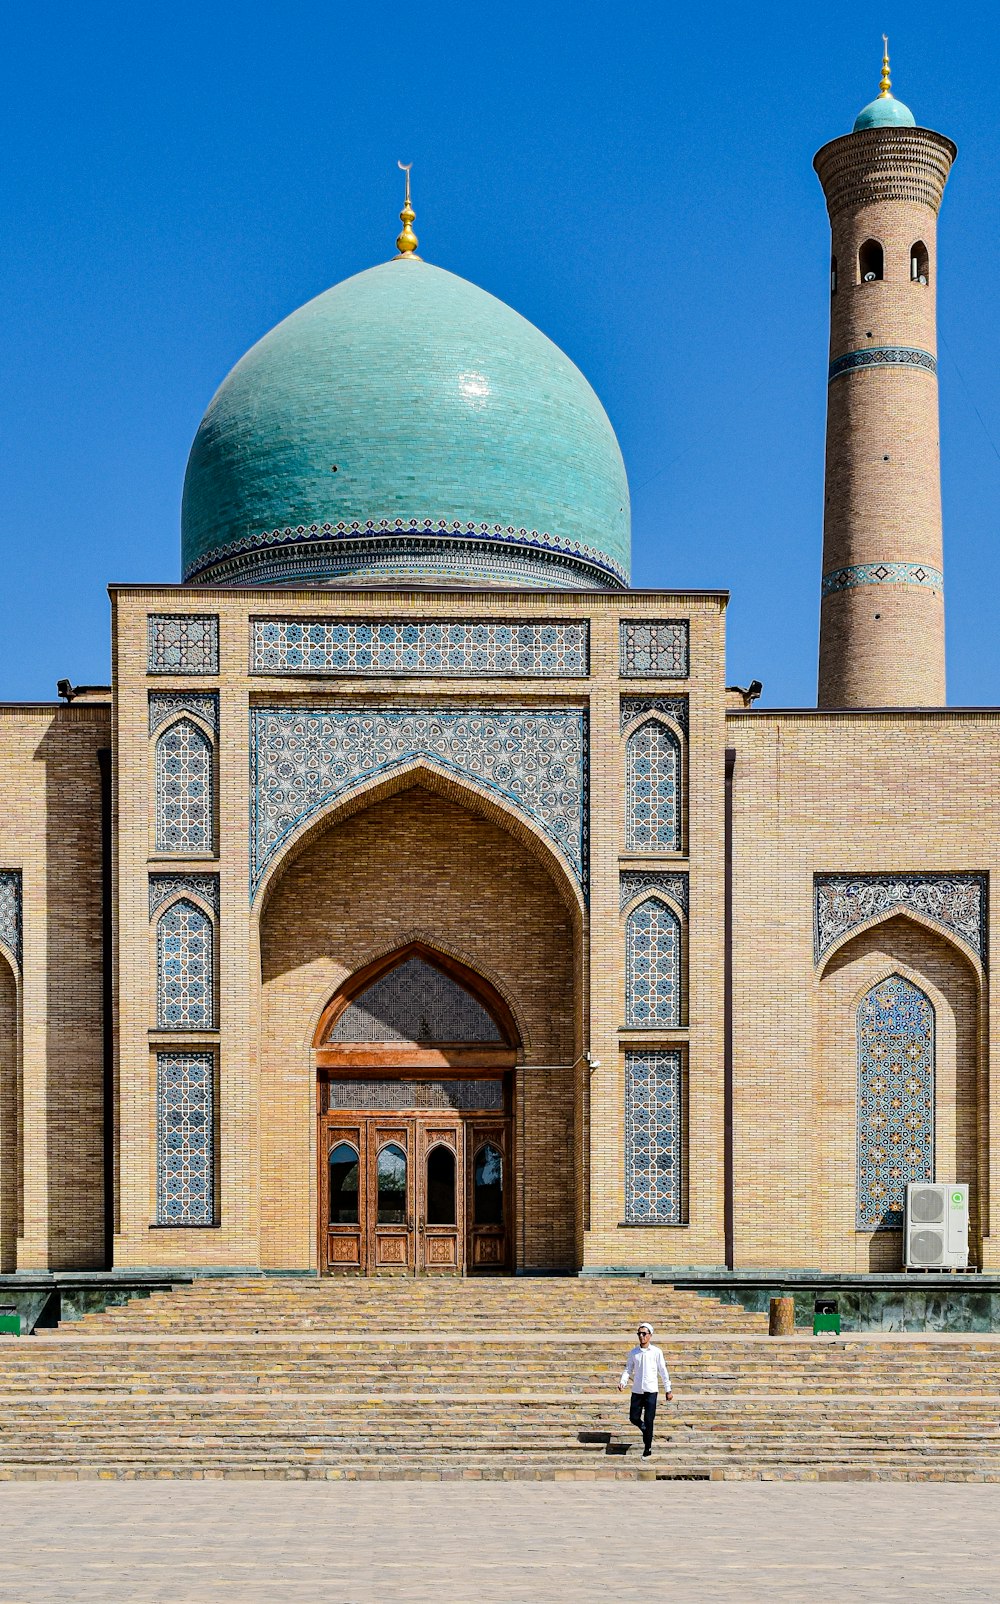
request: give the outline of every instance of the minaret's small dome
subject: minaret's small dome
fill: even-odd
[[[218,390],[199,428],[188,463],[182,513],[183,578],[187,583],[621,588],[629,583],[629,491],[618,441],[598,397],[571,360],[527,320],[482,289],[411,254],[417,239],[404,233],[400,246],[411,253],[343,281],[285,319],[244,356]]]
[[[853,127],[853,132],[879,127],[916,127],[915,119],[909,108],[891,95],[883,94],[864,107],[855,120]]]

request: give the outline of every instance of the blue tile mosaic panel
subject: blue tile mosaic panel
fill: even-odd
[[[831,571],[822,577],[822,592],[824,596],[859,586],[868,585],[897,584],[915,585],[939,591],[943,590],[943,573],[932,565],[898,562],[854,565]]]
[[[502,1037],[496,1022],[479,1001],[455,980],[420,957],[413,956],[382,975],[356,997],[336,1021],[327,1039],[332,1042],[502,1042]]]
[[[634,730],[626,742],[626,850],[638,852],[671,852],[680,850],[680,745],[672,731],[654,718]]]
[[[250,672],[280,675],[435,675],[578,677],[588,674],[589,626],[586,620],[539,623],[510,623],[470,620],[360,622],[269,618],[250,620]]]
[[[172,1226],[212,1226],[214,1222],[214,1055],[210,1052],[157,1053],[157,1224]]]
[[[214,973],[213,928],[211,918],[188,899],[182,899],[169,905],[158,920],[156,929],[157,977],[157,1026],[162,1029],[213,1029],[215,1024],[214,1011]]]
[[[653,678],[687,678],[689,671],[689,626],[686,620],[625,621],[620,622],[620,670],[622,677]]]
[[[150,692],[149,697],[149,732],[151,736],[177,714],[189,713],[201,721],[217,736],[219,727],[218,708],[218,694],[214,692],[170,691],[166,692]]]
[[[0,943],[19,968],[22,964],[22,874],[19,869],[0,870]]]
[[[182,719],[168,727],[157,741],[155,761],[156,817],[155,839],[157,852],[193,855],[210,853],[213,849],[214,798],[213,749],[207,736],[190,719]]]
[[[620,700],[620,730],[623,734],[625,729],[638,718],[645,714],[656,712],[661,712],[672,718],[686,736],[688,729],[689,704],[687,695],[678,696],[622,696]]]
[[[918,986],[896,974],[876,984],[860,1002],[857,1014],[858,1064],[857,1229],[868,1231],[902,1228],[906,1183],[934,1180],[935,1061],[934,1007]]]
[[[147,671],[151,674],[217,674],[219,670],[219,622],[217,616],[201,614],[150,614],[148,618],[148,650]]]
[[[328,804],[369,781],[418,760],[455,775],[478,790],[497,795],[527,818],[550,840],[582,888],[586,881],[587,783],[587,714],[580,708],[324,708],[251,708],[250,775],[251,895],[256,891],[271,860],[294,830]]]
[[[149,916],[152,921],[160,909],[175,897],[187,894],[205,904],[218,919],[220,908],[219,876],[215,873],[181,872],[151,873],[149,880]]]
[[[677,1050],[628,1051],[625,1056],[625,1119],[624,1123],[625,1219],[630,1224],[684,1224],[684,1120],[681,1052]]]
[[[629,870],[620,872],[620,911],[624,911],[626,907],[644,892],[660,893],[671,900],[687,916],[689,908],[689,883],[687,872],[666,872],[656,869],[646,870]]]
[[[846,934],[866,922],[898,911],[913,910],[956,936],[985,963],[987,943],[987,876],[981,872],[960,873],[900,874],[819,874],[815,878],[814,949],[816,963]]]
[[[653,895],[633,909],[626,922],[626,1025],[638,1028],[674,1028],[681,1023],[681,932],[678,918],[667,905]]]

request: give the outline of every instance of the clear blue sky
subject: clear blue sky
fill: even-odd
[[[996,113],[1000,22],[994,8],[921,3],[693,7],[646,3],[311,4],[201,3],[162,6],[53,4],[5,6],[0,192],[3,220],[0,408],[4,541],[0,698],[52,697],[57,677],[102,682],[109,676],[107,582],[176,581],[180,491],[188,448],[205,405],[230,366],[268,327],[329,284],[391,255],[400,201],[397,158],[412,160],[421,254],[506,299],[571,354],[604,400],[622,444],[633,496],[634,584],[730,588],[729,679],[762,678],[770,706],[814,702],[820,559],[829,233],[811,155],[876,94],[882,29],[891,35],[894,88],[922,123],[952,136],[961,151],[945,199],[938,272],[950,702],[1000,703],[997,511],[1000,501],[1000,213],[995,202],[1000,133]]]

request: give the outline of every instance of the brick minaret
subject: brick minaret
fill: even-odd
[[[944,625],[936,341],[936,218],[956,147],[946,137],[915,125],[911,112],[891,96],[886,53],[879,97],[857,117],[852,133],[824,145],[813,161],[827,200],[832,232],[830,369],[826,458],[823,568],[818,702],[821,707],[938,706],[945,701]]]

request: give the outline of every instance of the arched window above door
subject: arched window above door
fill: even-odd
[[[381,974],[355,995],[336,1019],[325,1038],[329,1043],[456,1042],[502,1044],[505,1039],[496,1020],[476,996],[456,979],[418,954],[413,954]]]

